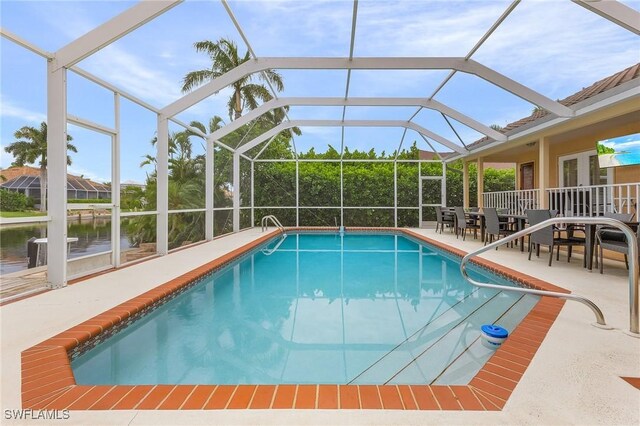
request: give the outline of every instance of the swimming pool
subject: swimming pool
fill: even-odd
[[[494,322],[512,331],[538,301],[537,297],[471,287],[459,274],[459,258],[404,236],[390,233],[382,234],[293,233],[282,241],[275,239],[212,274],[103,342],[71,360],[77,384],[302,384],[307,383],[362,384],[467,384],[494,352],[479,343],[480,325]],[[509,284],[505,279],[476,267],[470,273],[487,281]]]

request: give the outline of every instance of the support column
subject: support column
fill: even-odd
[[[168,123],[168,119],[164,116],[158,114],[157,151],[157,239],[156,243],[157,247],[157,253],[165,256],[168,252],[168,143],[169,134]]]
[[[299,162],[297,158],[296,159],[296,164],[295,162],[296,167],[295,172],[296,195],[296,223],[296,227],[300,226],[299,223]]]
[[[214,236],[214,159],[214,146],[213,141],[208,138],[206,142],[205,173],[205,209],[206,207],[205,215],[205,236],[206,240],[211,241]]]
[[[443,207],[447,205],[447,186],[446,181],[447,163],[443,162],[442,163],[442,171],[441,192],[441,206],[444,206]]]
[[[463,160],[463,208],[470,208],[470,200],[469,169],[469,163]]]
[[[67,285],[67,191],[67,151],[66,147],[67,135],[66,68],[55,69],[53,62],[49,61],[47,67],[47,122],[48,126],[47,141],[47,208],[50,219],[47,226],[47,235],[48,241],[47,248],[47,284],[49,288],[60,288]]]
[[[120,104],[120,94],[114,93],[115,134],[112,138],[112,159],[111,194],[112,208],[111,212],[112,250],[112,266],[119,267],[121,263],[120,244],[121,223],[120,220],[121,209],[120,194]]]
[[[233,231],[237,233],[240,229],[240,157],[239,153],[235,152],[233,154]]]
[[[538,141],[538,149],[539,153],[537,174],[538,172],[539,208],[545,209],[549,209],[549,202],[546,190],[549,186],[549,168],[550,164],[549,157],[550,159],[549,150],[549,139],[542,137]]]
[[[255,209],[254,207],[255,203],[255,196],[254,181],[255,171],[254,162],[252,159],[251,164],[251,227],[255,226]]]
[[[398,227],[398,207],[397,176],[397,161],[394,161],[394,227]]]
[[[477,206],[482,209],[483,205],[483,201],[484,183],[483,179],[484,173],[484,163],[482,157],[478,157],[477,162]]]
[[[341,157],[340,164],[340,226],[344,226],[344,195],[343,176],[343,161]]]

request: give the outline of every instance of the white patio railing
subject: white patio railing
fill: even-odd
[[[637,205],[640,193],[640,182],[633,183],[602,185],[555,188],[547,189],[547,195],[549,198],[549,208],[558,210],[560,214],[566,217],[577,216],[602,216],[605,212],[624,213],[637,213]]]
[[[493,207],[506,210],[511,214],[518,214],[523,215],[526,209],[536,209],[540,207],[539,198],[540,191],[537,189],[533,189],[529,190],[520,190],[483,193],[483,207]]]
[[[545,190],[549,209],[558,210],[560,215],[567,217],[576,216],[602,216],[605,212],[624,213],[637,213],[638,203],[640,196],[640,182],[604,185],[552,188]],[[539,189],[483,193],[483,202],[485,207],[493,207],[507,210],[512,214],[524,214],[525,210],[530,209],[541,208],[540,193]]]

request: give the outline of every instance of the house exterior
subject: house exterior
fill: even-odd
[[[598,141],[632,134],[640,133],[640,62],[626,69],[599,81],[558,102],[574,110],[575,116],[570,119],[555,117],[544,110],[536,110],[529,116],[509,124],[500,131],[508,137],[504,143],[486,137],[469,145],[470,153],[464,156],[465,190],[465,205],[469,206],[468,167],[469,162],[477,162],[479,177],[490,163],[516,163],[516,191],[506,191],[502,193],[484,193],[482,179],[478,180],[478,206],[505,208],[521,213],[527,208],[552,208],[567,216],[589,216],[602,215],[605,211],[635,213],[637,218],[638,201],[640,194],[640,164],[607,168],[599,168],[596,147]]]
[[[11,167],[0,171],[0,175],[3,179],[0,183],[0,188],[21,193],[33,198],[37,201],[40,200],[40,169],[27,166],[21,167]],[[67,176],[67,199],[111,199],[111,190],[110,186],[77,176],[69,174]]]

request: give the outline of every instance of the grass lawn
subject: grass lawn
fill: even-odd
[[[0,217],[5,218],[12,218],[27,217],[44,216],[48,213],[44,212],[36,211],[27,211],[11,212],[7,212],[3,211],[1,212],[0,213]]]

